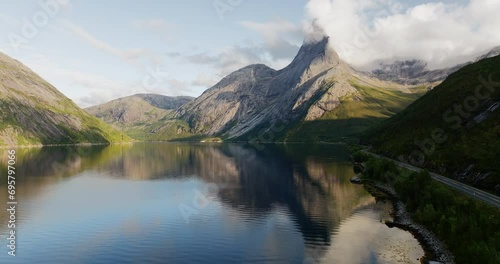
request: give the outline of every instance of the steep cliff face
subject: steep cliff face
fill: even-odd
[[[217,135],[231,139],[237,138],[244,139],[249,136],[272,130],[283,133],[297,122],[318,120],[337,107],[348,97],[358,95],[359,100],[363,100],[356,86],[367,86],[377,89],[400,91],[411,95],[414,91],[408,87],[379,80],[368,75],[354,70],[348,65],[340,60],[336,52],[329,47],[327,37],[319,41],[304,44],[293,61],[284,69],[277,71],[263,65],[251,65],[235,72],[223,79],[196,99],[182,107],[177,112],[176,117],[188,122],[195,134]]]
[[[58,144],[65,143],[104,143],[120,141],[128,139],[100,120],[90,115],[80,108],[51,85],[20,62],[0,53],[0,145]]]
[[[177,116],[188,122],[196,133],[211,135],[218,134],[235,122],[242,122],[253,113],[257,112],[262,103],[269,103],[275,95],[272,94],[268,81],[275,77],[276,71],[264,65],[250,65],[231,74],[223,79],[213,87],[204,92],[200,97],[182,107],[178,112]]]

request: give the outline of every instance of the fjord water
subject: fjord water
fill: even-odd
[[[17,150],[17,238],[16,257],[7,255],[7,210],[0,212],[0,227],[1,241],[0,263],[226,263],[417,263],[423,252],[417,241],[407,232],[386,227],[381,221],[389,218],[390,205],[378,202],[360,186],[349,183],[353,173],[346,146],[339,145],[263,145],[256,149],[249,146],[233,144],[202,144],[139,143],[131,145],[95,146],[91,147],[53,147]],[[2,181],[0,203],[6,206],[7,200],[6,184]],[[0,160],[4,173],[7,153]]]

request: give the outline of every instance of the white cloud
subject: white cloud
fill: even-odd
[[[147,30],[157,34],[162,38],[165,40],[169,41],[173,41],[174,39],[171,33],[175,30],[175,26],[169,22],[163,19],[150,19],[148,20],[134,20],[132,23],[135,28],[142,30]]]
[[[74,85],[85,88],[85,91],[87,95],[76,98],[75,102],[82,107],[86,107],[101,104],[112,100],[118,98],[141,93],[151,93],[172,96],[186,95],[187,93],[191,92],[186,82],[175,79],[166,79],[161,82],[163,83],[153,86],[147,86],[140,82],[125,82],[83,72],[67,70],[61,70],[59,73],[61,77],[72,81]]]
[[[286,20],[276,20],[265,22],[243,21],[239,23],[247,29],[257,32],[262,36],[262,43],[256,43],[250,39],[241,45],[233,45],[225,48],[216,54],[208,52],[199,52],[194,54],[183,56],[183,60],[188,63],[212,66],[216,71],[217,76],[212,78],[205,75],[199,76],[190,83],[194,86],[209,87],[216,83],[215,79],[220,79],[237,70],[252,64],[265,64],[272,68],[279,69],[285,67],[295,56],[300,47],[297,43],[302,43],[303,39],[302,28]]]
[[[141,29],[149,29],[165,31],[169,31],[173,30],[174,26],[167,21],[162,19],[151,19],[147,20],[134,20],[133,23],[134,26]]]
[[[76,103],[81,107],[87,107],[104,103],[118,98],[140,93],[152,93],[172,96],[185,95],[190,92],[187,82],[182,81],[165,76],[156,76],[163,79],[154,79],[158,82],[153,85],[145,85],[143,80],[129,81],[118,80],[97,74],[87,72],[68,68],[57,64],[53,60],[46,56],[40,54],[32,55],[30,60],[25,62],[29,67],[42,76],[48,76],[47,80],[64,80],[64,83],[55,84],[57,89],[67,95]]]
[[[272,58],[276,59],[293,58],[300,47],[295,43],[301,43],[303,38],[302,31],[300,27],[286,20],[276,20],[262,23],[250,21],[244,21],[240,23],[245,27],[262,35],[264,41],[263,48],[270,54]]]
[[[258,63],[266,63],[271,62],[264,58],[264,53],[261,47],[253,46],[244,46],[234,45],[234,46],[226,48],[216,55],[212,55],[206,52],[203,52],[186,56],[184,58],[188,63],[206,65],[211,65],[216,69],[218,77],[221,78],[237,70],[248,65]]]
[[[123,50],[119,48],[113,46],[97,38],[83,28],[67,20],[61,20],[61,24],[62,24],[64,28],[70,31],[76,36],[87,43],[96,48],[102,51],[116,56],[129,63],[135,64],[140,60],[146,58],[156,63],[157,61],[157,56],[152,52],[146,49],[142,48],[136,48]]]
[[[415,58],[427,61],[431,68],[440,68],[454,65],[472,58],[482,52],[500,44],[500,35],[498,31],[500,24],[500,17],[497,12],[500,8],[500,1],[492,0],[471,0],[464,5],[437,2],[421,4],[405,8],[396,2],[391,0],[370,1],[366,0],[310,0],[306,8],[310,18],[323,29],[326,35],[330,36],[330,42],[344,60],[358,68],[370,68],[378,61],[391,61],[397,59],[411,59]]]
[[[191,85],[196,86],[207,88],[211,87],[217,83],[217,79],[214,78],[206,74],[202,73],[196,77],[196,79],[191,82]]]
[[[111,79],[106,77],[86,72],[74,70],[58,68],[54,73],[59,77],[62,78],[68,82],[70,86],[79,88],[84,95],[82,96],[74,96],[72,99],[81,107],[87,107],[107,102],[114,99],[146,91],[140,88],[142,87],[135,83],[128,83],[123,81]]]
[[[140,82],[125,82],[111,79],[93,74],[83,72],[68,70],[61,70],[57,73],[62,77],[71,81],[73,85],[84,88],[86,95],[76,98],[75,101],[80,107],[87,107],[100,104],[105,103],[114,99],[136,94],[141,93],[152,93],[173,96],[186,95],[186,93],[190,91],[186,82],[174,79],[165,79],[162,85],[152,86],[154,87],[144,85]]]
[[[300,37],[301,33],[300,27],[288,21],[279,19],[277,20],[271,21],[260,23],[262,22],[248,21],[244,21],[240,22],[243,26],[247,28],[255,31],[263,35],[266,41],[271,42],[276,42],[276,40],[280,38],[280,35],[294,35]]]

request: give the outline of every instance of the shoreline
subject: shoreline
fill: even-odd
[[[138,143],[205,143],[203,144],[210,143],[215,143],[219,144],[226,143],[230,143],[239,144],[248,143],[251,141],[232,141],[212,142],[190,141],[178,141],[180,140],[169,141],[153,140],[149,141],[135,140],[136,141],[120,142],[96,143],[79,143],[57,144],[46,144],[24,145],[14,145],[0,146],[0,149],[19,148],[32,148],[53,147],[76,146],[90,146],[113,145],[122,145]],[[288,144],[305,144],[328,145],[347,145],[346,143],[340,142],[280,142],[259,142],[259,144],[281,144],[279,145]]]
[[[55,147],[76,146],[102,146],[115,145],[119,145],[132,144],[137,142],[139,141],[136,141],[132,142],[119,142],[99,143],[79,143],[59,144],[49,144],[23,145],[16,145],[0,146],[0,149],[9,149],[16,148],[14,149],[27,148],[36,148],[51,147]]]
[[[379,182],[363,179],[357,179],[356,184],[362,184],[367,190],[371,194],[378,199],[388,199],[392,202],[394,213],[392,211],[393,221],[384,223],[390,228],[396,227],[411,233],[419,242],[425,253],[421,260],[422,263],[432,263],[431,261],[437,261],[444,264],[454,264],[454,258],[452,253],[447,249],[446,245],[442,242],[430,231],[425,227],[413,221],[406,209],[404,203],[400,201],[396,192],[393,188],[385,184]]]

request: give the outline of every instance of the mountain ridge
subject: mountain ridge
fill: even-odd
[[[460,63],[454,66],[442,69],[430,70],[427,69],[427,62],[415,59],[407,60],[397,60],[390,63],[380,63],[379,68],[372,70],[369,74],[377,78],[402,84],[413,84],[434,83],[442,81],[451,74],[466,66],[484,59],[494,57],[500,54],[500,45],[484,52],[471,61]]]
[[[85,108],[87,112],[99,118],[135,139],[140,140],[151,140],[168,139],[172,136],[176,136],[181,137],[186,136],[190,136],[189,129],[186,124],[171,118],[176,110],[183,105],[195,98],[184,96],[172,97],[154,94],[137,94],[113,100],[107,103],[91,107]],[[157,136],[165,133],[170,134],[162,138]]]
[[[337,141],[356,136],[363,131],[400,111],[444,80],[447,76],[464,66],[466,63],[445,69],[429,71],[425,62],[416,60],[406,61],[397,61],[392,64],[382,65],[386,70],[366,72],[356,70],[340,59],[338,55],[330,46],[328,36],[315,41],[305,41],[290,64],[278,71],[263,64],[252,64],[239,69],[226,76],[213,86],[206,90],[198,97],[184,104],[174,111],[166,115],[165,122],[177,122],[178,129],[194,136],[220,137],[225,140],[250,141],[260,137],[259,141]],[[176,135],[168,135],[169,140],[176,139]],[[315,130],[322,131],[317,133],[310,133]]]
[[[251,65],[234,72],[206,91],[198,98],[180,108],[177,112],[176,117],[186,121],[196,133],[212,136],[220,135],[227,139],[243,138],[257,130],[268,132],[278,123],[290,124],[303,117],[307,120],[315,120],[336,107],[340,98],[358,92],[351,82],[391,90],[403,90],[409,93],[411,88],[375,79],[361,72],[355,70],[340,59],[338,55],[328,44],[329,38],[325,37],[317,42],[305,42],[292,62],[281,70],[275,70],[263,65]]]

